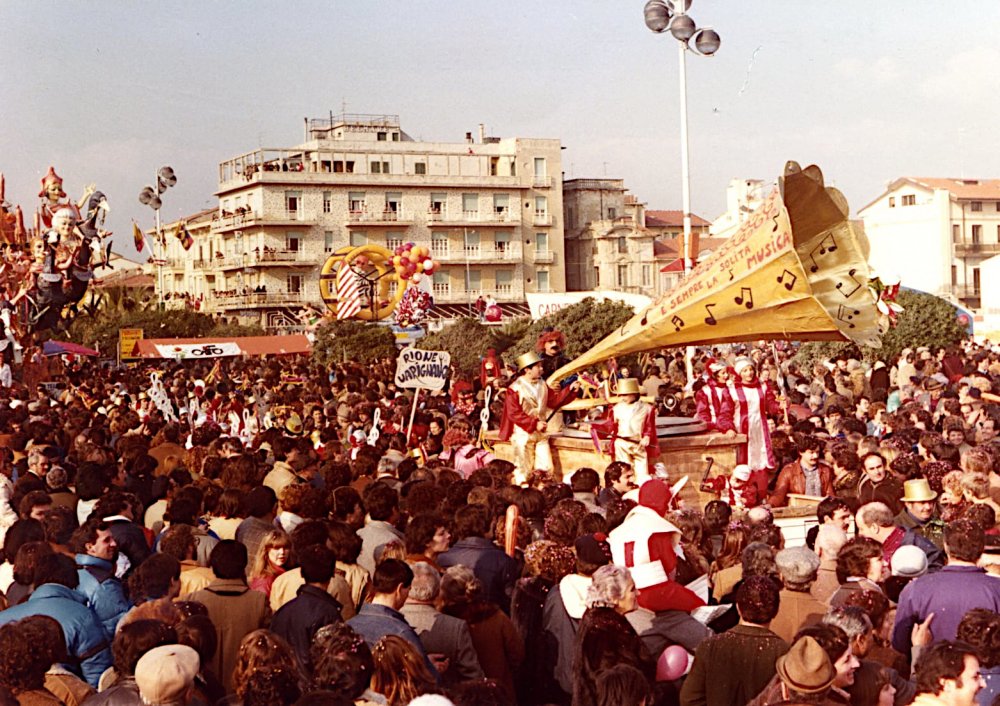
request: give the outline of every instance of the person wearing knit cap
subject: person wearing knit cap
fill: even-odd
[[[664,518],[674,500],[668,483],[659,479],[651,479],[639,488],[638,505],[630,511],[623,522],[610,533],[609,542],[614,563],[629,568],[639,592],[639,606],[655,612],[669,610],[688,612],[705,604],[696,594],[673,580],[681,536],[680,530]]]
[[[141,699],[148,706],[181,706],[189,703],[193,692],[194,681],[200,669],[200,660],[198,654],[193,648],[183,645],[174,644],[155,647],[144,654],[137,662],[134,675]]]
[[[767,421],[768,416],[775,417],[782,412],[782,406],[775,396],[773,384],[758,379],[755,365],[750,358],[742,357],[734,362],[735,379],[729,383],[729,390],[734,406],[734,424],[737,431],[747,437],[747,441],[737,448],[737,463],[750,465],[753,481],[757,486],[759,497],[767,497],[770,472],[776,467]]]
[[[727,386],[730,376],[730,368],[722,361],[710,360],[705,363],[706,376],[703,384],[695,392],[696,412],[695,416],[707,425],[709,430],[724,433],[730,436],[736,433],[734,422],[734,403],[733,398],[729,393]]]

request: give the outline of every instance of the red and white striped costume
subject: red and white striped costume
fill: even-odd
[[[622,523],[610,533],[608,540],[612,551],[612,560],[616,565],[628,567],[637,588],[639,605],[651,611],[676,610],[688,612],[705,604],[695,593],[673,580],[672,576],[676,566],[681,531],[663,517],[669,506],[670,493],[668,485],[657,478],[644,483],[640,491],[640,504],[631,510]]]
[[[734,421],[734,401],[727,387],[716,383],[714,379],[710,379],[695,392],[696,412],[696,417],[707,425],[711,431],[725,432],[736,429]]]
[[[758,485],[759,497],[767,497],[768,471],[776,467],[766,417],[779,415],[782,409],[776,399],[771,385],[756,379],[748,384],[738,379],[727,388],[734,402],[734,422],[737,431],[747,437],[747,441],[738,448],[737,463],[750,465],[753,475],[753,481]]]

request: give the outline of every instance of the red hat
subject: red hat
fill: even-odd
[[[665,515],[673,498],[670,487],[667,483],[659,479],[650,479],[643,484],[639,490],[639,505],[652,509],[660,515]]]

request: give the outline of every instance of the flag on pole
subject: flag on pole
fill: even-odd
[[[337,278],[337,320],[350,319],[361,310],[361,294],[356,274],[345,260],[341,262]]]
[[[133,221],[133,232],[134,244],[136,251],[141,253],[145,244],[145,237],[135,221]]]
[[[178,239],[185,250],[189,250],[192,246],[194,242],[193,238],[187,230],[185,222],[180,222],[176,227],[174,233],[174,237]]]

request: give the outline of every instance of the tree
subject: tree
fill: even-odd
[[[465,377],[479,376],[480,361],[490,347],[497,348],[494,327],[484,325],[474,318],[462,318],[440,330],[424,337],[417,344],[418,348],[426,350],[443,350],[450,354],[452,367]],[[503,352],[498,349],[498,354]]]
[[[899,356],[903,349],[924,346],[934,348],[956,344],[967,336],[966,325],[958,321],[958,312],[952,304],[942,298],[926,293],[902,289],[896,301],[905,309],[900,315],[896,326],[888,330],[881,338],[882,348],[866,348],[862,350],[855,344],[843,342],[812,342],[802,345],[796,358],[802,363],[808,365],[817,360],[825,360],[842,353],[846,355],[869,361],[881,360],[891,365]]]
[[[512,356],[518,356],[526,352],[535,350],[537,339],[547,326],[563,332],[566,339],[565,354],[571,359],[580,356],[612,332],[626,323],[634,314],[633,308],[623,303],[607,300],[599,302],[592,298],[587,298],[580,302],[569,306],[532,323],[508,352]]]
[[[313,358],[323,366],[349,361],[368,363],[381,358],[392,358],[396,356],[395,336],[390,328],[379,324],[350,320],[338,321],[334,320],[317,328],[313,348]]]

